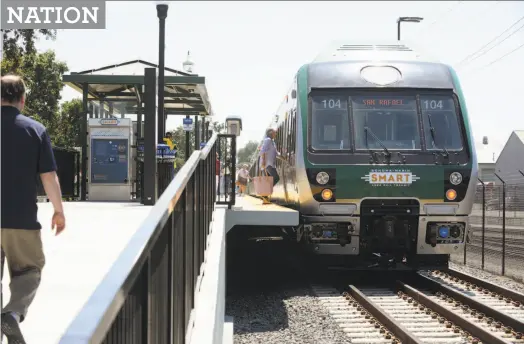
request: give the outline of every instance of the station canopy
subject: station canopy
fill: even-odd
[[[63,83],[82,93],[84,84],[88,84],[88,102],[98,101],[103,102],[105,107],[110,103],[125,103],[125,113],[130,114],[137,113],[137,108],[143,98],[144,88],[144,68],[156,68],[158,77],[158,65],[142,60],[134,60],[119,64],[63,75]],[[187,73],[165,67],[164,72],[165,77],[164,96],[164,107],[166,115],[189,115],[212,116],[213,114],[205,82],[205,77]]]

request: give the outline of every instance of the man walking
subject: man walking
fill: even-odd
[[[25,84],[20,77],[11,75],[1,77],[1,246],[1,272],[3,277],[4,260],[6,260],[11,280],[10,285],[11,297],[9,303],[2,309],[1,320],[2,333],[7,337],[9,344],[25,344],[19,325],[25,318],[29,307],[35,297],[41,278],[41,274],[45,261],[40,231],[42,227],[37,218],[37,178],[40,177],[46,193],[54,208],[54,214],[52,218],[52,229],[56,227],[56,236],[65,229],[65,219],[63,211],[60,186],[56,172],[57,168],[50,140],[45,127],[39,123],[21,114],[25,103]]]

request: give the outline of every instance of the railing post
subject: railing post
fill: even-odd
[[[231,199],[228,205],[228,209],[231,209],[232,205],[235,205],[236,197],[236,144],[236,136],[232,134],[231,139],[231,159],[232,163],[231,176],[231,180],[232,192]]]
[[[87,179],[88,149],[88,133],[87,135],[88,127],[88,121],[87,116],[89,111],[88,108],[88,95],[89,97],[88,88],[88,84],[84,82],[83,86],[83,99],[82,97],[83,108],[81,122],[81,136],[82,150],[81,177],[81,181],[80,179],[81,187],[81,192],[80,199],[83,201],[87,200]]]
[[[505,262],[506,230],[505,226],[506,214],[506,184],[504,180],[496,173],[493,174],[501,181],[502,185],[502,205],[503,209],[502,222],[502,273],[501,273],[504,277],[505,273]]]
[[[482,185],[482,241],[481,262],[481,266],[482,270],[484,270],[485,262],[485,184],[479,177],[478,180]]]
[[[218,165],[218,179],[216,183],[216,189],[215,191],[217,196],[215,201],[219,203],[221,194],[220,191],[221,184],[222,174],[221,175],[223,161],[222,160],[222,151],[221,146],[222,144],[221,135],[218,135],[217,138],[215,146],[216,146],[218,157],[219,164]]]

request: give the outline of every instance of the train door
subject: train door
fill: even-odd
[[[289,133],[290,113],[286,112],[284,121],[282,127],[283,131],[282,142],[282,149],[281,153],[285,161],[282,162],[282,177],[284,190],[284,194],[285,202],[289,203],[288,191],[289,173],[289,165],[288,160],[289,154],[289,146],[288,142],[289,138]]]

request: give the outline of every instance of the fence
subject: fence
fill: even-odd
[[[57,147],[53,147],[53,150],[57,166],[57,173],[59,180],[63,198],[68,199],[77,199],[80,194],[80,152],[74,150]],[[37,178],[37,191],[39,197],[46,197],[46,194],[42,184],[40,178]]]
[[[507,182],[496,175],[500,182],[499,184],[485,183],[479,180],[474,206],[470,218],[469,238],[463,253],[451,255],[451,260],[458,263],[514,278],[518,280],[524,280],[524,272],[522,268],[524,261],[524,173],[519,182],[511,181]]]
[[[217,160],[216,165],[216,200],[217,204],[225,204],[231,207],[235,202],[236,160],[236,136],[227,134],[218,134],[216,140],[215,156]],[[176,174],[180,172],[180,165],[175,170],[173,167],[174,157],[164,156],[164,150],[159,150],[157,154],[158,192],[159,198]],[[144,165],[143,158],[143,154],[139,153],[136,158],[137,168],[137,174],[135,182],[135,194],[141,199],[143,199],[143,169]]]
[[[227,204],[230,208],[232,204],[235,204],[236,164],[236,138],[234,135],[220,134],[217,141],[217,161],[218,159],[217,167],[220,167],[219,172],[217,175],[217,191],[216,204]]]
[[[167,343],[180,344],[184,343],[191,312],[194,306],[195,289],[203,260],[214,209],[216,184],[215,174],[216,162],[217,137],[215,134],[204,149],[193,153],[160,197],[144,222],[140,227],[61,339],[60,343],[105,343],[120,344]]]

